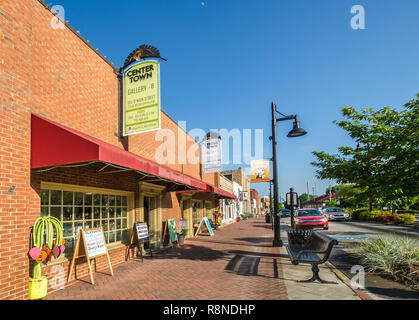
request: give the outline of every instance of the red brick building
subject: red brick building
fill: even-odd
[[[0,4],[0,27],[2,34],[0,41],[0,269],[0,299],[26,299],[31,262],[28,257],[30,228],[38,217],[45,215],[55,216],[63,222],[67,249],[65,255],[43,268],[42,273],[50,276],[50,266],[61,265],[67,273],[77,231],[81,228],[101,226],[105,232],[112,264],[123,263],[128,238],[135,221],[146,221],[150,224],[151,245],[155,247],[163,246],[162,229],[167,218],[187,218],[190,236],[201,218],[219,205],[219,199],[232,196],[219,189],[219,174],[203,174],[199,164],[179,163],[159,165],[154,152],[161,142],[155,139],[156,131],[129,136],[121,140],[116,136],[119,126],[119,111],[118,70],[67,24],[63,29],[51,28],[52,12],[42,0],[2,0]],[[177,144],[179,131],[184,137],[187,148],[197,143],[165,113],[161,113],[161,128],[175,131]],[[87,275],[87,263],[81,260],[77,265],[78,278]],[[107,267],[104,259],[98,257],[97,270]]]

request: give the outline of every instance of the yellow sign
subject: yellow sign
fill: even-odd
[[[270,161],[268,160],[252,160],[251,163],[251,181],[252,183],[265,182],[269,182],[270,180],[270,174],[269,167]]]
[[[154,60],[148,60],[135,63],[126,68],[123,72],[123,106],[124,110],[123,115],[123,136],[160,129],[160,125],[161,121],[160,116],[160,75],[159,62]]]

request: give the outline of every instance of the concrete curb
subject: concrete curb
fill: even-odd
[[[390,230],[386,230],[384,224],[383,227],[379,226],[369,225],[365,225],[363,224],[350,221],[345,222],[345,223],[350,225],[355,226],[362,228],[389,233],[391,233],[406,236],[406,235],[415,236],[419,236],[419,234],[418,234],[414,232],[408,231]]]
[[[346,285],[358,296],[363,300],[376,300],[365,290],[357,289],[353,289],[351,285],[351,281],[346,275],[336,268],[333,264],[326,260],[326,264],[337,277]]]

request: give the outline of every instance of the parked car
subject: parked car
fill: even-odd
[[[283,209],[280,211],[281,217],[281,218],[290,217],[291,215],[291,210],[287,209]]]
[[[323,213],[328,219],[329,220],[343,220],[348,221],[349,219],[349,214],[344,211],[343,209],[335,207],[329,207],[323,209]]]
[[[296,214],[295,221],[296,227],[297,229],[310,228],[323,228],[324,230],[328,230],[328,221],[327,217],[322,214],[318,209],[313,208],[313,209],[309,208],[307,209],[298,209]]]

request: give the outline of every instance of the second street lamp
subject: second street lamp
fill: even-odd
[[[276,133],[276,123],[279,121],[294,120],[293,129],[288,133],[287,137],[297,137],[305,135],[307,132],[301,128],[298,120],[297,115],[286,116],[276,110],[276,106],[273,101],[271,105],[272,111],[272,135],[269,140],[272,140],[272,150],[273,172],[274,195],[273,204],[273,212],[274,234],[273,247],[281,247],[283,243],[280,236],[280,221],[278,209],[278,177],[277,166]],[[283,116],[282,118],[276,118],[276,112]]]

